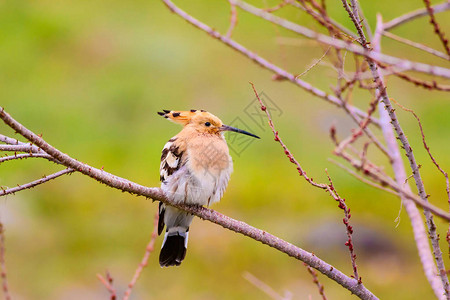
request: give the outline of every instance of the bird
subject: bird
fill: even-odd
[[[175,123],[182,125],[183,129],[166,143],[161,153],[160,174],[161,188],[165,194],[173,203],[200,206],[208,206],[221,200],[233,170],[233,162],[223,132],[230,131],[239,133],[260,139],[256,135],[240,129],[225,125],[218,117],[204,110],[193,110],[183,111],[164,110],[158,114]],[[165,225],[166,229],[159,257],[160,267],[179,266],[186,256],[189,228],[194,216],[186,212],[160,202],[159,207],[158,236],[162,233]]]

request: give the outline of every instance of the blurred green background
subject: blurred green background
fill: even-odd
[[[324,182],[327,167],[339,192],[351,209],[359,271],[367,287],[383,299],[425,299],[433,296],[419,262],[408,218],[396,197],[363,184],[329,162],[333,147],[327,134],[331,124],[336,124],[339,137],[345,137],[355,125],[340,111],[288,82],[271,81],[272,74],[172,14],[161,1],[0,1],[0,76],[1,106],[20,122],[72,157],[120,176],[148,186],[159,186],[159,159],[162,146],[181,129],[155,114],[162,109],[187,110],[192,108],[208,110],[221,118],[225,124],[240,124],[261,137],[238,154],[233,154],[235,170],[224,198],[213,209],[272,233],[316,254],[348,274],[352,272],[347,247],[342,212],[327,194],[306,184],[288,161],[266,125],[259,127],[246,112],[255,100],[249,81],[279,108],[274,120],[282,138],[308,173],[317,181]],[[151,233],[156,203],[110,189],[78,173],[0,200],[0,219],[6,227],[6,260],[10,289],[14,299],[108,299],[108,294],[95,275],[109,270],[121,297],[143,255]],[[180,268],[160,269],[157,258],[163,237],[157,239],[156,248],[132,295],[132,299],[265,299],[265,295],[242,277],[248,271],[283,295],[288,290],[295,299],[320,299],[317,290],[302,263],[261,244],[197,218],[192,225],[187,257]],[[324,53],[320,46],[239,10],[239,23],[232,36],[239,42],[293,73],[300,74]],[[390,97],[415,110],[422,118],[429,145],[442,166],[448,170],[450,166],[449,146],[450,126],[448,94],[428,91],[390,77],[387,81]],[[444,179],[431,164],[422,146],[416,122],[410,114],[398,111],[399,117],[414,148],[431,201],[447,211]],[[1,164],[0,186],[9,187],[33,180],[62,168],[45,161],[31,159]],[[190,13],[220,31],[226,32],[229,21],[229,1],[177,1]],[[421,6],[421,1],[361,1],[372,27],[378,12],[387,20]],[[442,46],[425,17],[392,31],[441,50]],[[387,54],[448,66],[444,62],[384,38],[382,47]],[[302,77],[327,92],[335,83],[335,71],[327,65],[319,65]],[[277,14],[317,30],[321,30],[306,14],[293,8],[284,8]],[[335,283],[319,275],[329,299],[356,298]],[[327,1],[330,13],[335,19],[352,28],[340,1]],[[370,98],[368,93],[355,93],[353,104],[365,109]],[[387,162],[371,147],[368,154],[391,174]],[[443,28],[450,28],[449,14],[445,13],[437,16]],[[278,1],[252,1],[261,8],[276,5]],[[447,225],[437,218],[440,235],[444,237]],[[14,136],[10,129],[2,124],[1,133]],[[448,253],[444,238],[441,242],[446,259]],[[231,146],[241,150],[242,145],[235,141]]]

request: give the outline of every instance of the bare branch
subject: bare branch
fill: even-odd
[[[329,161],[330,161],[341,168],[346,171],[353,176],[359,180],[369,185],[374,187],[374,188],[382,190],[390,193],[397,196],[400,196],[398,192],[397,194],[395,191],[385,187],[370,180],[369,180],[358,174],[356,172],[342,164],[332,159],[329,159]]]
[[[4,157],[0,157],[0,164],[4,162],[17,159],[36,158],[45,158],[49,160],[54,161],[54,160],[50,155],[43,153],[23,153],[21,154],[17,154],[9,156]]]
[[[32,152],[36,153],[35,147],[34,149],[32,145],[31,145],[22,144],[18,145],[0,145],[0,151],[4,151],[21,152]]]
[[[377,52],[370,51],[369,49],[355,44],[350,44],[345,41],[339,40],[313,31],[307,28],[266,12],[247,3],[237,0],[229,0],[234,1],[237,6],[246,11],[289,30],[295,32],[308,38],[313,39],[321,43],[332,46],[337,49],[345,49],[353,53],[372,59],[372,60],[384,63],[389,64],[398,69],[403,71],[410,70],[442,77],[446,78],[450,78],[450,69],[402,59]],[[187,18],[193,18],[177,8],[178,9],[177,14],[183,13]],[[168,5],[175,7],[169,0],[163,0]],[[222,39],[220,37],[214,34],[213,36],[219,39]]]
[[[326,190],[327,189],[327,185],[322,183],[317,183],[313,181],[313,178],[308,177],[306,173],[299,163],[294,157],[287,147],[283,142],[279,136],[278,132],[275,128],[270,115],[266,107],[260,98],[253,84],[254,83],[249,82],[252,86],[254,92],[260,104],[261,108],[261,110],[265,112],[267,116],[269,125],[274,135],[274,138],[282,147],[286,156],[289,158],[290,162],[296,165],[299,175],[305,178],[306,181],[312,185],[318,188]]]
[[[330,195],[339,203],[338,207],[344,211],[344,215],[343,222],[346,227],[346,231],[348,239],[345,244],[349,249],[352,266],[355,280],[356,278],[360,284],[362,282],[361,278],[358,273],[356,261],[356,255],[354,252],[353,238],[352,237],[353,232],[353,228],[350,224],[349,221],[351,217],[350,210],[347,206],[344,199],[339,196],[337,192],[329,175],[327,170],[325,170],[329,181],[329,185],[327,186],[327,190]]]
[[[446,189],[448,201],[448,202],[450,206],[450,185],[448,173],[441,168],[434,157],[431,153],[430,148],[426,142],[425,136],[422,125],[420,119],[414,111],[403,106],[399,103],[392,99],[396,104],[404,110],[412,113],[413,115],[416,119],[418,123],[420,130],[424,147],[429,155],[429,156],[431,160],[438,170],[442,173],[445,178],[446,184]],[[450,234],[450,227],[449,227],[447,235],[447,241],[449,244],[449,254],[450,252],[450,239],[448,238]]]
[[[430,18],[430,23],[433,25],[434,31],[438,36],[442,43],[448,55],[450,56],[450,49],[448,44],[448,40],[445,38],[444,33],[440,28],[440,27],[434,15],[434,11],[432,7],[431,6],[430,0],[423,0],[424,3],[426,7],[427,12]]]
[[[357,37],[354,32],[353,32],[344,26],[333,19],[329,17],[328,19],[329,21],[332,25],[340,30],[347,35],[355,39],[357,38]],[[291,4],[292,5],[304,11],[307,11],[306,8],[299,4],[294,1],[292,1]],[[311,16],[315,18],[319,18],[321,16],[316,12],[312,11]]]
[[[117,298],[117,294],[115,289],[112,284],[113,283],[113,279],[107,270],[106,275],[106,279],[102,276],[99,274],[96,275],[97,277],[100,281],[107,289],[110,295],[110,300],[116,300]]]
[[[291,1],[294,1],[292,0],[282,0],[278,5],[268,8],[263,9],[268,12],[272,13],[284,7],[289,4],[290,4]]]
[[[374,294],[356,280],[347,276],[340,271],[329,264],[323,261],[313,254],[291,244],[267,232],[251,226],[241,221],[238,221],[210,209],[203,207],[191,206],[172,203],[160,188],[152,188],[146,187],[95,168],[80,162],[63,153],[49,144],[39,136],[35,134],[14,119],[2,109],[0,111],[0,118],[10,127],[34,144],[66,166],[109,186],[123,191],[153,199],[167,204],[183,210],[200,218],[217,224],[225,228],[244,235],[278,250],[288,255],[306,263],[331,279],[335,281],[362,299],[378,299]]]
[[[248,272],[244,272],[243,277],[249,282],[264,293],[270,298],[274,300],[288,300],[291,298],[284,297],[280,295],[271,287],[267,284],[262,281],[252,274]]]
[[[145,254],[137,268],[133,277],[128,286],[127,290],[126,290],[124,295],[123,300],[128,300],[133,289],[143,270],[146,266],[147,266],[150,255],[154,250],[154,246],[156,239],[158,235],[157,233],[158,225],[159,213],[156,213],[154,219],[153,229],[150,240],[146,248]]]
[[[233,31],[237,24],[238,20],[237,16],[237,12],[235,4],[231,1],[229,1],[230,3],[230,23],[229,27],[225,36],[228,38],[231,38]]]
[[[28,143],[25,143],[21,142],[16,139],[11,138],[7,136],[0,134],[0,142],[1,142],[12,145],[25,145]]]
[[[271,63],[265,59],[250,51],[238,43],[231,39],[229,39],[205,24],[194,18],[176,6],[169,0],[163,0],[163,1],[171,11],[177,14],[194,26],[204,31],[215,38],[246,56],[259,65],[277,74],[279,78],[284,78],[297,85],[306,91],[335,105],[342,108],[343,103],[340,99],[321,90],[314,87],[310,84],[300,79],[296,79],[294,75],[286,71]],[[347,105],[348,110],[353,114],[365,117],[366,113],[357,108],[350,105]],[[377,120],[372,118],[372,123],[377,124]],[[265,12],[265,14],[272,15],[272,14]]]
[[[408,13],[394,19],[386,23],[382,26],[385,31],[393,29],[393,28],[412,20],[417,18],[420,17],[427,15],[428,13],[426,8],[422,8]],[[432,6],[434,13],[444,12],[445,11],[450,9],[450,2],[446,1],[446,2]]]
[[[310,66],[304,71],[300,74],[294,77],[297,79],[301,77],[307,73],[318,64],[325,58],[331,48],[332,47],[328,47],[327,49],[321,57],[313,62],[314,63]]]
[[[70,168],[66,169],[58,172],[44,177],[42,178],[26,184],[20,185],[16,187],[7,189],[6,190],[2,188],[0,191],[0,197],[10,194],[14,194],[15,193],[26,189],[30,189],[36,186],[51,180],[59,177],[63,175],[72,173],[74,170]]]
[[[357,5],[354,0],[350,3],[352,3],[352,7],[348,4],[347,0],[341,0],[345,9],[349,15],[349,16],[352,21],[356,26],[355,26],[360,37],[359,39],[359,43],[364,46],[365,44],[366,46],[367,41],[364,41],[360,38],[365,35],[364,34],[361,24],[360,24],[358,12]]]
[[[322,300],[327,300],[327,298],[324,292],[324,285],[319,282],[317,274],[314,269],[308,266],[307,265],[307,269],[309,273],[310,273],[313,278],[313,281],[317,287],[322,298]]]
[[[439,277],[436,276],[437,271],[431,253],[425,229],[417,207],[403,196],[402,201],[406,211],[410,219],[414,234],[416,244],[425,274],[436,296],[440,299],[444,299],[449,297],[446,286],[448,286],[448,279],[446,275],[441,272],[443,263],[442,258],[442,253],[439,247],[438,237],[436,235],[436,228],[433,222],[429,222],[430,218],[429,210],[423,209],[426,216],[434,256],[437,262],[439,271]],[[382,129],[388,148],[391,152],[392,158],[391,163],[395,176],[396,181],[399,186],[404,186],[407,191],[410,191],[410,186],[403,183],[407,177],[394,132],[397,131],[397,138],[403,138],[402,144],[407,143],[408,147],[403,146],[405,150],[412,154],[412,150],[399,124],[394,110],[391,105],[385,89],[378,90],[383,102],[379,102],[380,120],[382,123]],[[382,29],[382,22],[381,15],[377,15],[377,27],[373,43],[374,51],[380,51],[380,42]],[[382,83],[383,79],[380,75],[377,67],[373,62],[369,62],[375,80]],[[420,173],[416,172],[415,176],[416,184],[424,186],[420,178]],[[414,170],[419,168],[415,163],[414,156],[412,156],[413,162],[409,161],[414,174]],[[418,188],[421,192],[421,200],[428,202],[427,198],[423,197],[424,189]]]
[[[388,31],[383,31],[383,35],[397,41],[413,47],[429,53],[438,57],[448,60],[450,59],[450,56],[443,53],[427,46],[420,43],[415,42],[408,39],[404,38],[401,37],[391,33]]]

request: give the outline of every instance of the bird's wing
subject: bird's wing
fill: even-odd
[[[162,151],[160,169],[160,181],[163,182],[167,180],[169,176],[170,176],[181,167],[183,161],[183,157],[185,152],[182,146],[178,141],[178,137],[173,137],[166,143]]]
[[[180,140],[175,136],[168,141],[165,145],[162,151],[160,169],[160,181],[164,183],[164,182],[184,164],[186,160],[185,157],[185,148],[183,143],[180,143]],[[159,210],[158,235],[162,232],[165,224],[164,223],[165,205],[160,201]]]

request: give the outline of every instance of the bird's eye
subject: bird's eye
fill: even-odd
[[[212,125],[211,124],[210,122],[206,122],[205,125],[206,126],[208,127]]]

